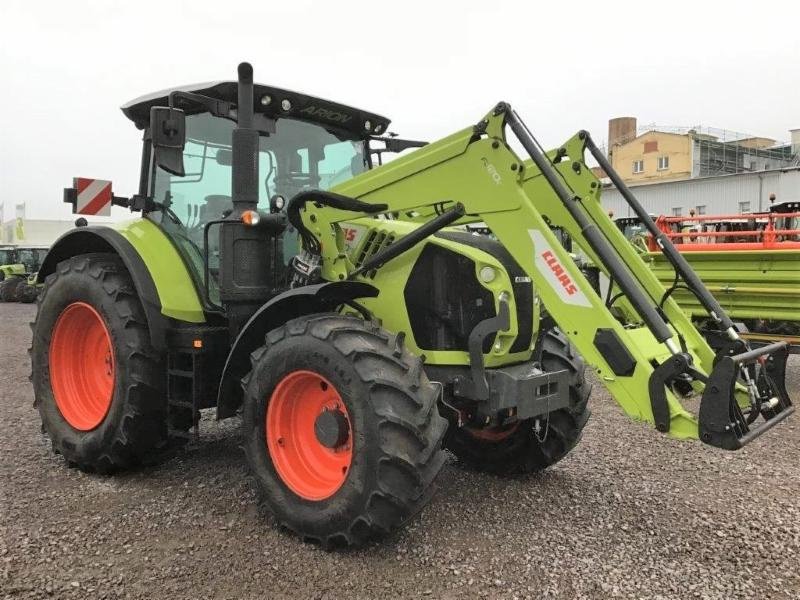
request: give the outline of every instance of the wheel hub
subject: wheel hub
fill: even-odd
[[[277,473],[285,485],[298,496],[307,500],[316,501],[324,500],[334,495],[344,483],[348,476],[353,455],[352,440],[352,424],[348,410],[339,392],[326,378],[312,371],[300,370],[288,373],[279,381],[271,395],[267,407],[265,434],[268,452]]]
[[[317,439],[323,446],[333,449],[344,445],[349,436],[349,429],[347,420],[345,416],[340,410],[336,409],[331,410],[326,408],[316,417],[314,428]]]

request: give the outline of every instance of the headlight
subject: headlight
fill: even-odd
[[[490,283],[496,279],[497,275],[496,271],[493,267],[489,266],[485,266],[480,269],[479,274],[481,281],[485,283]]]

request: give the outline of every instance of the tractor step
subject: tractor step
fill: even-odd
[[[199,327],[178,328],[167,332],[168,351],[167,356],[167,395],[168,433],[171,437],[185,439],[198,439],[199,431],[200,409],[212,407],[216,401],[217,387],[221,370],[227,352],[228,330],[224,327]],[[190,411],[192,425],[190,432],[174,425],[187,425],[186,410]]]
[[[177,438],[190,440],[195,442],[199,437],[199,432],[197,431],[198,427],[195,427],[193,432],[188,432],[177,429],[171,428],[168,429],[168,433],[171,438]]]
[[[169,374],[177,377],[192,378],[195,376],[193,370],[179,369],[173,368],[169,370]]]

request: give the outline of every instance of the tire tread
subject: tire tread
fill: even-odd
[[[246,393],[261,370],[269,368],[265,363],[265,353],[271,347],[298,337],[309,336],[327,343],[354,366],[353,370],[368,389],[370,400],[378,395],[383,399],[379,406],[370,401],[368,407],[376,418],[381,443],[366,451],[377,453],[378,474],[376,487],[363,505],[350,507],[346,526],[338,530],[321,534],[305,531],[295,523],[284,520],[280,524],[307,539],[312,539],[325,547],[359,545],[374,537],[384,535],[397,528],[420,510],[430,498],[435,479],[446,461],[446,454],[442,449],[442,442],[447,429],[447,422],[438,412],[436,388],[427,379],[421,367],[421,360],[409,352],[403,342],[403,336],[390,334],[375,324],[354,317],[326,313],[296,319],[266,334],[264,345],[251,354],[251,372],[241,381]],[[263,500],[270,504],[267,492],[254,472],[253,476]]]

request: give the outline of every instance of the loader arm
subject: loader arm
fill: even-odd
[[[680,274],[701,295],[712,315],[730,337],[730,352],[723,356],[716,355],[604,211],[600,203],[600,185],[584,161],[586,149],[595,150],[587,133],[581,132],[558,149],[545,153],[513,110],[502,102],[477,124],[337,186],[336,193],[381,208],[381,212],[400,219],[433,222],[432,216],[446,223],[483,220],[531,279],[549,314],[575,346],[625,412],[634,419],[645,421],[677,438],[697,438],[716,446],[734,450],[787,416],[793,409],[782,382],[785,348],[779,344],[753,352],[737,334],[726,315],[686,265],[670,254]],[[348,257],[340,224],[375,211],[337,208],[321,202],[304,202],[299,212],[306,231],[317,240],[322,260],[322,279],[336,281],[360,276]],[[616,301],[611,307],[594,290],[550,228],[561,226],[613,282]],[[684,408],[674,390],[679,383],[683,394],[693,391],[703,396],[699,418]],[[510,128],[530,157],[524,161],[507,145],[506,134]]]

